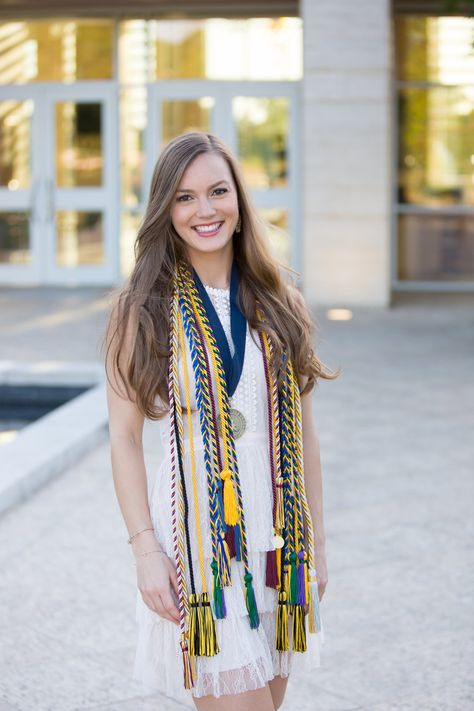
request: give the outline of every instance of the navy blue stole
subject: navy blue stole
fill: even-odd
[[[246,319],[238,304],[238,290],[239,276],[237,264],[234,259],[231,272],[230,295],[230,310],[231,334],[234,347],[234,355],[232,356],[225,332],[214,306],[197,272],[193,268],[193,275],[197,289],[207,315],[219,351],[223,366],[228,397],[233,395],[239,382],[242,372],[245,354],[246,334]]]

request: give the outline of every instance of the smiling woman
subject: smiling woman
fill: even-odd
[[[155,166],[146,216],[136,238],[136,265],[111,314],[107,340],[109,426],[114,484],[136,559],[138,640],[133,675],[147,691],[159,691],[185,702],[191,695],[198,710],[238,708],[242,711],[275,711],[283,701],[288,675],[296,657],[298,669],[319,667],[323,629],[319,606],[327,581],[319,449],[312,419],[310,393],[318,377],[335,378],[315,356],[312,346],[312,323],[302,297],[270,254],[266,231],[253,206],[237,160],[223,142],[212,134],[193,132],[176,137],[165,147]],[[157,420],[166,453],[149,491],[143,456],[142,433],[145,416]]]
[[[171,210],[172,225],[187,247],[188,252],[198,272],[210,269],[209,255],[217,267],[223,261],[228,263],[232,253],[232,237],[239,221],[239,212],[237,190],[228,165],[221,156],[205,152],[194,160],[184,173]],[[217,270],[216,274],[209,273],[209,277],[226,281],[226,275]],[[213,283],[217,287],[228,286],[228,283]]]

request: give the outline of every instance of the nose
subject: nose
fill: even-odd
[[[201,218],[216,214],[216,210],[211,201],[206,197],[201,197],[199,201],[196,215]]]

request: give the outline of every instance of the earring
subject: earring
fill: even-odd
[[[235,232],[239,233],[241,230],[241,219],[240,214],[236,225]]]

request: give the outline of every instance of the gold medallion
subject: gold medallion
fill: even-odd
[[[243,435],[246,429],[246,421],[244,416],[242,412],[235,408],[230,408],[229,412],[231,421],[233,434],[235,439],[237,439]],[[222,432],[221,417],[219,413],[217,420],[217,424],[219,433],[222,438]]]

